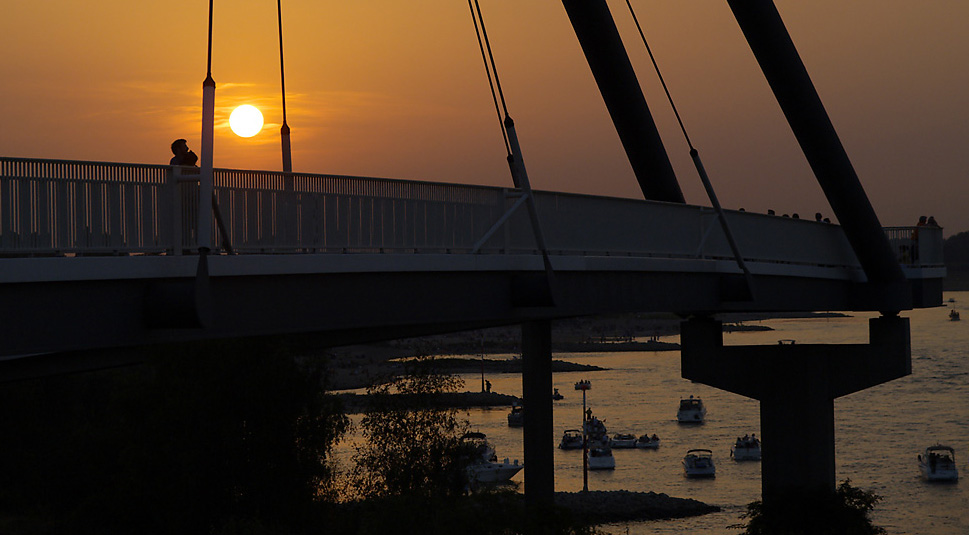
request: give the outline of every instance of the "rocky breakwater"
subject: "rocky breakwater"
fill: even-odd
[[[672,497],[664,493],[621,491],[591,491],[570,493],[556,492],[555,497],[556,505],[569,509],[578,521],[593,524],[641,520],[656,520],[696,516],[720,511],[719,507],[707,504],[694,499]]]

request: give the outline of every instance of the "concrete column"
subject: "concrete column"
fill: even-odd
[[[762,496],[765,503],[797,502],[801,498],[833,493],[835,488],[834,399],[911,374],[910,329],[908,319],[895,316],[883,316],[870,320],[869,344],[792,344],[757,346],[723,346],[721,322],[708,318],[693,318],[681,325],[682,377],[761,401]]]
[[[554,499],[554,472],[553,455],[554,451],[552,417],[551,342],[551,322],[547,320],[530,321],[522,325],[522,349],[523,371],[522,380],[525,411],[524,430],[524,463],[525,497],[527,506],[531,508],[553,505]]]
[[[831,494],[835,488],[834,405],[825,384],[809,363],[801,362],[791,368],[789,378],[775,383],[776,387],[764,393],[760,399],[760,409],[762,452],[762,498],[765,502],[784,501],[793,496]]]

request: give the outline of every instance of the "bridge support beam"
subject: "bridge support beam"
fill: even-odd
[[[895,316],[884,316],[870,320],[869,344],[781,344],[774,346],[723,346],[722,322],[706,318],[692,318],[681,326],[682,374],[684,378],[759,400],[761,404],[762,472],[762,498],[765,504],[780,503],[833,493],[835,488],[834,401],[833,399],[911,374],[911,345],[908,319]]]
[[[538,320],[522,324],[522,352],[523,368],[522,383],[525,406],[524,435],[524,459],[525,465],[524,476],[526,505],[530,508],[551,506],[554,501],[553,425],[552,414],[551,324],[550,320]]]
[[[789,34],[772,0],[728,0],[729,5],[784,114],[798,142],[872,286],[872,292],[882,300],[879,310],[897,312],[911,307],[911,292],[889,242]]]
[[[605,0],[563,0],[564,6],[614,124],[645,199],[668,202],[685,203],[684,197],[676,179],[674,171],[614,21]]]

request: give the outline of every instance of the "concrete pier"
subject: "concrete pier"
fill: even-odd
[[[552,505],[554,501],[553,424],[552,413],[551,324],[550,320],[537,320],[522,324],[522,349],[523,371],[522,380],[525,411],[523,447],[525,467],[524,474],[526,504],[530,507],[543,507]]]
[[[681,326],[682,374],[684,378],[759,400],[761,404],[762,472],[762,498],[765,503],[821,493],[833,493],[835,486],[834,399],[911,374],[911,345],[908,319],[895,316],[883,316],[869,320],[869,344],[804,344],[790,343],[762,346],[723,346],[722,323],[708,318],[691,318]]]

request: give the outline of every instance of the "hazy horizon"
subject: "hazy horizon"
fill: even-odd
[[[466,2],[395,2],[337,3],[288,0],[282,2],[288,113],[295,171],[511,186],[503,146]],[[205,75],[208,2],[202,0],[138,3],[109,0],[85,3],[12,1],[0,23],[2,94],[0,105],[0,155],[7,156],[166,164],[172,139],[185,138],[199,152],[201,83]],[[913,225],[920,215],[935,215],[948,236],[969,229],[963,148],[969,141],[966,59],[969,43],[961,24],[969,18],[969,4],[952,0],[928,3],[868,0],[851,2],[776,2],[883,226]],[[657,2],[640,0],[632,2],[691,136],[700,152],[723,206],[747,211],[833,215],[725,2]],[[561,2],[484,1],[482,5],[510,112],[515,119],[533,188],[640,198],[639,189]],[[215,4],[213,75],[218,87],[214,160],[217,167],[280,170],[279,131],[281,116],[276,2],[244,0]],[[682,139],[623,0],[608,0],[689,203],[708,204]],[[267,124],[253,139],[238,138],[227,129],[228,113],[244,102],[259,107]]]

